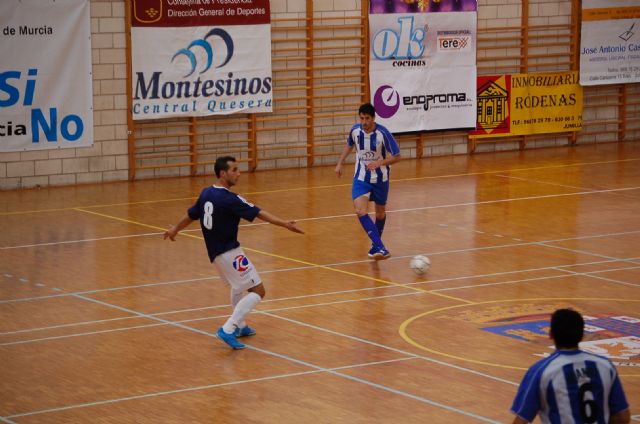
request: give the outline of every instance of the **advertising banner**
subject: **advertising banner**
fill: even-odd
[[[269,0],[254,0],[232,1],[207,0],[171,1],[163,0],[132,0],[132,84],[133,94],[132,111],[134,120],[192,116],[223,115],[242,112],[247,113],[272,112],[272,84],[270,18]]]
[[[563,73],[521,74],[478,77],[477,90],[477,129],[468,135],[477,138],[579,131],[582,127],[583,89],[579,84],[577,72],[565,72]]]
[[[376,108],[377,120],[393,132],[403,132],[465,128],[475,128],[476,58],[476,37],[477,5],[475,0],[442,0],[435,2],[401,0],[375,1],[370,2],[369,24],[370,28],[370,85],[372,102]]]
[[[2,31],[0,49],[0,152],[6,152],[83,147],[93,145],[93,128],[90,20],[89,0],[1,0],[0,5],[0,27]]]
[[[580,84],[585,86],[624,83],[640,82],[640,25],[637,21],[640,17],[640,2],[636,0],[582,0],[582,22],[580,56]]]

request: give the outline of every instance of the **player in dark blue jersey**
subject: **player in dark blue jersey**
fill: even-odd
[[[230,188],[236,184],[240,174],[235,158],[228,156],[217,158],[214,168],[217,183],[202,190],[196,202],[179,222],[164,233],[164,237],[174,241],[177,234],[195,220],[199,219],[210,261],[215,264],[222,278],[231,286],[231,303],[234,309],[232,314],[222,327],[218,329],[217,336],[234,349],[241,349],[246,346],[238,341],[237,337],[249,336],[255,334],[255,330],[246,324],[245,318],[255,307],[265,295],[265,290],[257,271],[240,246],[237,237],[240,218],[251,221],[257,217],[265,221],[288,229],[297,233],[304,233],[296,225],[295,221],[285,221],[255,206],[236,193],[231,192]]]
[[[548,357],[535,364],[526,372],[510,411],[516,414],[513,424],[525,424],[531,422],[539,412],[542,424],[626,424],[630,422],[630,411],[622,386],[614,366],[608,359],[580,350],[578,346],[583,336],[585,322],[579,313],[570,309],[559,309],[552,314],[550,336],[554,341],[557,350]]]
[[[355,170],[352,189],[352,196],[355,212],[363,228],[371,240],[372,246],[368,253],[369,258],[380,259],[386,259],[391,255],[384,245],[381,238],[386,221],[386,205],[389,189],[389,183],[390,165],[400,160],[400,149],[393,135],[383,126],[375,123],[375,107],[367,102],[359,108],[360,123],[353,126],[350,132],[345,146],[336,166],[335,171],[338,176],[342,176],[342,164],[351,151],[356,147],[356,157]],[[371,200],[375,203],[375,225],[368,214],[368,205]]]

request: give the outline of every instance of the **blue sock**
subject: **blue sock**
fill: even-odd
[[[381,237],[383,232],[386,220],[386,214],[385,217],[381,219],[378,219],[376,218],[375,224],[377,228],[379,236]]]
[[[375,247],[381,248],[385,248],[379,235],[378,230],[374,223],[368,215],[358,216],[358,218],[362,226],[365,231]]]

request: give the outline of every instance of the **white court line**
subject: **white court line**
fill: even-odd
[[[0,417],[0,422],[2,422],[8,424],[17,424],[13,421],[9,420],[9,419],[4,417]]]
[[[467,202],[455,204],[437,205],[421,207],[387,210],[387,213],[412,212],[435,209],[452,208],[463,206],[472,206],[511,202],[529,200],[545,199],[550,198],[582,195],[608,193],[640,189],[640,187],[631,187],[627,188],[610,189],[590,191],[584,191],[573,193],[564,193],[547,195],[522,197],[518,198],[502,199],[474,202]],[[14,246],[1,246],[0,250],[27,248],[55,245],[56,244],[91,242],[103,240],[112,240],[112,239],[143,236],[158,236],[164,234],[161,232],[156,233],[148,233],[137,235],[118,236],[93,239],[55,242]],[[354,213],[335,215],[295,219],[296,222],[321,220],[325,220],[338,218],[353,217]],[[261,223],[244,224],[240,227],[247,227],[261,225],[271,225],[267,223],[259,222]],[[199,231],[199,229],[194,229],[189,231]]]
[[[602,279],[611,282],[640,288],[639,285],[592,275],[594,274],[632,269],[636,269],[639,267],[629,267],[580,273],[553,267],[546,268],[568,273],[563,275],[536,277],[498,282],[428,290],[431,292],[440,292],[487,287],[536,281],[557,279],[569,276],[584,276]],[[166,324],[153,323],[118,328],[77,333],[0,343],[0,346],[7,346],[25,344],[101,334],[161,326]],[[270,313],[325,306],[383,299],[422,294],[428,294],[428,292],[418,292],[412,291],[401,293],[355,299],[341,300],[280,308],[274,308],[261,311],[257,309],[256,313]],[[228,318],[229,314],[210,316],[167,322],[180,323],[187,323],[224,318]],[[73,324],[66,324],[58,326],[42,327],[34,330],[46,330],[76,326]],[[221,305],[208,307],[189,309],[191,311],[228,307],[230,305]],[[332,294],[370,290],[376,290],[380,287],[372,287],[374,288],[357,289],[340,292],[333,292]],[[165,315],[187,311],[179,310],[147,315],[156,317],[160,315]],[[317,294],[292,297],[293,298],[308,298],[327,295],[328,294]],[[20,330],[18,331],[2,333],[1,335],[7,335],[19,333],[32,332],[28,330]],[[407,285],[420,285],[429,284],[436,281],[411,283]],[[122,319],[139,319],[141,316],[129,316]],[[270,300],[272,302],[286,300],[291,298]],[[95,324],[101,323],[105,320],[95,320]],[[463,279],[457,276],[454,280]],[[81,324],[90,324],[93,322],[86,322]],[[263,303],[270,302],[266,299]]]
[[[130,234],[119,236],[109,236],[97,238],[84,239],[76,240],[71,240],[52,242],[48,242],[33,244],[13,246],[1,246],[0,250],[9,250],[25,248],[41,247],[70,244],[80,243],[101,241],[122,239],[139,237],[156,236],[164,234],[162,233],[142,233],[140,234]]]
[[[324,372],[323,370],[312,370],[300,372],[283,374],[251,379],[241,380],[231,382],[191,387],[180,389],[156,392],[145,394],[93,402],[70,405],[62,407],[52,408],[13,415],[10,417],[22,417],[55,412],[60,412],[73,409],[111,404],[126,401],[143,399],[169,395],[185,393],[235,385],[266,381],[317,374]],[[373,362],[333,368],[327,369],[333,371],[337,370],[364,367],[375,365],[417,359],[415,358],[400,358],[392,360]]]
[[[616,280],[608,278],[603,277],[598,275],[588,274],[576,273],[574,274],[580,275],[584,275],[591,278],[602,280],[615,283],[628,285],[636,287],[640,287],[640,285],[635,285],[637,284],[623,282]],[[568,270],[566,271],[572,273],[574,273],[572,271]]]
[[[172,323],[182,324],[217,319],[226,319],[231,315],[227,313],[222,315],[201,317],[182,320],[172,321],[167,320],[167,324],[161,323],[146,324],[102,330],[53,336],[34,339],[30,339],[0,343],[0,346],[8,346],[26,344],[64,339],[69,338],[80,337],[124,331],[163,326]],[[411,291],[409,292],[401,293],[357,299],[339,300],[330,302],[316,303],[308,305],[300,305],[280,308],[268,309],[261,312],[277,312],[323,306],[330,306],[340,304],[352,303],[364,301],[377,300],[421,294],[426,294],[421,292]],[[130,319],[140,319],[143,317],[137,316],[131,316]],[[255,310],[254,313],[260,312],[260,310]],[[156,316],[159,314],[153,315],[148,316]]]
[[[548,185],[556,187],[568,188],[576,190],[589,190],[588,188],[580,186],[574,186],[539,180],[513,176],[501,174],[495,174],[494,176],[502,178],[511,179],[527,182],[533,183],[537,184]],[[597,190],[596,188],[591,190]]]
[[[569,275],[558,275],[556,276],[534,277],[526,279],[512,280],[500,282],[480,284],[445,288],[439,289],[432,289],[431,292],[437,292],[452,291],[462,289],[469,289],[503,285],[543,280],[549,280],[567,277]],[[568,272],[570,276],[583,276],[597,278],[622,285],[640,288],[640,284],[636,284],[592,275],[598,273],[609,272],[632,269],[636,269],[639,267],[627,267],[625,268],[595,271],[580,273],[568,270],[557,268],[558,271]],[[550,269],[556,269],[555,267],[550,267]]]
[[[484,274],[479,274],[410,283],[404,285],[409,286],[447,282],[470,279],[475,279],[546,270],[556,270],[563,271],[561,267],[569,267],[630,261],[635,258],[598,261],[556,266],[533,268]],[[63,328],[86,325],[90,325],[137,318],[134,315],[107,319],[78,322],[4,332],[0,332],[0,336],[7,335]],[[354,289],[295,296],[263,300],[262,304],[327,296],[346,294],[380,289],[377,287],[365,287],[367,288]],[[148,314],[152,316],[159,316],[230,307],[228,304],[194,308],[188,308]],[[48,299],[52,297],[68,297],[77,294],[89,294],[117,290],[122,288],[110,288],[64,294],[16,300],[21,301]],[[203,278],[144,284],[139,286],[129,286],[125,288],[133,288],[172,284],[211,279],[219,279],[219,277],[207,277]],[[637,267],[624,267],[608,270],[589,271],[593,273],[611,272],[621,270],[633,269]],[[289,271],[291,269],[262,271],[261,274]],[[445,288],[431,291],[446,291],[451,289]],[[310,267],[299,267],[294,269],[307,268],[314,268]],[[332,266],[335,264],[328,264],[323,266]],[[621,282],[623,284],[634,284]],[[475,286],[464,286],[469,288]]]
[[[66,411],[67,410],[111,404],[126,401],[153,398],[161,396],[178,394],[236,385],[289,378],[323,373],[327,373],[347,378],[347,379],[362,383],[425,403],[478,419],[480,421],[499,424],[499,422],[470,413],[411,394],[390,388],[355,377],[337,372],[338,371],[396,362],[411,360],[416,358],[411,357],[391,360],[374,362],[340,367],[319,369],[302,372],[277,375],[267,377],[200,386],[174,390],[150,393],[139,395],[73,405],[12,415],[11,417],[21,417],[49,413]],[[276,354],[277,358],[283,355]],[[8,423],[17,424],[7,420]]]
[[[421,253],[429,256],[444,255],[454,253],[471,252],[478,251],[531,245],[549,243],[554,243],[564,241],[582,240],[596,238],[610,237],[640,233],[640,230],[631,230],[631,231],[601,234],[546,240],[535,242],[526,242],[462,249],[458,249],[446,251],[426,253]],[[194,279],[178,280],[166,282],[149,283],[143,284],[81,291],[77,292],[52,295],[36,296],[23,298],[0,300],[0,304],[6,303],[21,302],[43,299],[71,296],[75,294],[89,294],[104,291],[115,291],[125,289],[133,289],[137,288],[172,284],[210,279],[218,279],[220,276],[213,276]],[[322,265],[316,265],[302,266],[272,270],[262,271],[259,273],[287,272],[293,270],[310,269],[319,267],[323,268],[369,262],[373,260],[361,260],[357,261],[340,262]],[[388,261],[392,261],[409,258],[413,255],[391,257]],[[628,262],[630,259],[616,259],[617,261]],[[637,262],[630,262],[636,265]],[[567,247],[562,249],[569,250]],[[594,253],[593,256],[599,256]],[[547,247],[555,247],[553,246],[544,246]]]
[[[107,319],[87,321],[76,322],[64,324],[61,324],[43,327],[37,327],[26,329],[17,330],[2,332],[0,332],[0,336],[4,336],[11,335],[27,333],[31,332],[46,331],[57,329],[73,327],[80,326],[102,324],[111,322],[128,320],[133,319],[138,319],[141,317],[133,316],[126,316],[120,317]]]
[[[252,346],[247,344],[247,348],[272,356],[314,369],[315,370],[333,375],[366,385],[398,395],[402,396],[475,419],[479,421],[500,424],[497,421],[444,404],[376,383],[360,378],[348,375],[335,370],[326,368],[285,355]],[[200,330],[154,317],[129,309],[114,305],[84,296],[77,295],[78,298],[112,308],[160,322],[186,330],[211,337],[215,337],[213,334]],[[8,418],[40,414],[46,411],[33,411],[27,413],[12,415]],[[68,409],[95,405],[98,403],[88,403],[77,405],[71,405],[61,408]],[[421,356],[400,351],[399,349],[387,348],[398,353],[402,353],[410,357],[421,358]],[[485,376],[500,381],[506,382],[516,385],[518,384],[473,371],[474,374]],[[57,408],[46,410],[48,412],[55,412],[63,409]],[[121,400],[114,399],[105,402],[114,403]],[[453,366],[455,368],[466,370],[463,367]],[[452,366],[451,364],[441,363],[447,366]],[[156,396],[154,393],[147,396]]]
[[[424,210],[435,209],[450,208],[464,206],[471,206],[482,205],[520,201],[545,199],[559,197],[577,196],[582,195],[597,194],[617,192],[636,190],[640,189],[640,187],[626,187],[628,188],[610,189],[591,191],[584,191],[572,193],[564,193],[535,196],[528,196],[516,198],[502,199],[474,202],[468,202],[453,204],[439,205],[415,208],[396,209],[390,212],[407,212]]]
[[[611,260],[621,260],[611,256],[595,253],[588,251],[576,249],[567,248],[562,246],[551,245],[546,242],[538,242],[532,244],[542,246],[549,248],[562,250],[569,251],[573,253],[585,254]]]
[[[503,178],[512,179],[533,183],[553,186],[573,189],[580,190],[602,190],[601,188],[597,188],[590,189],[586,187],[569,185],[556,183],[534,179],[513,176],[500,174],[496,174],[495,176]],[[640,200],[640,198],[633,196],[629,196],[625,194],[620,194],[623,196],[631,199]],[[618,194],[617,192],[613,194]]]
[[[22,302],[47,299],[73,296],[75,294],[89,294],[115,291],[159,286],[197,282],[200,281],[220,279],[220,276],[212,276],[208,277],[202,277],[190,279],[175,280],[160,282],[139,284],[98,289],[86,290],[68,293],[64,293],[53,295],[36,296],[32,297],[12,299],[0,300],[0,304],[7,303]],[[263,270],[261,273],[265,273]]]
[[[602,161],[569,163],[554,165],[506,169],[490,171],[469,172],[465,173],[403,178],[394,180],[395,183],[454,178],[474,176],[491,175],[509,172],[519,172],[539,170],[555,169],[575,167],[582,167],[607,164],[615,164],[639,161],[640,157],[634,158],[608,160]],[[58,208],[38,210],[20,211],[0,212],[0,216],[6,216],[29,213],[45,213],[74,210],[80,208],[84,209],[95,208],[101,208],[119,206],[126,206],[179,201],[189,201],[192,203],[197,199],[197,195],[189,197],[165,199],[160,199],[132,202],[126,202],[96,205],[83,205],[64,208]],[[339,187],[350,187],[351,183],[337,184],[314,186],[306,186],[282,189],[258,191],[256,192],[246,192],[238,193],[245,197],[252,195],[260,195],[279,192],[302,191],[321,189],[331,189]]]
[[[618,262],[623,260],[609,260],[548,267],[536,268],[485,274],[480,274],[411,283],[404,284],[408,286],[412,286],[471,279],[475,279],[546,270],[556,270],[578,275],[586,275],[634,269],[639,267],[627,267],[590,271],[586,273],[578,273],[561,268]],[[71,323],[11,331],[0,332],[0,336],[73,327],[78,326],[99,324],[121,320],[138,319],[136,315],[106,319]],[[347,294],[365,291],[377,290],[381,287],[367,287],[365,288],[328,292],[263,300],[262,304],[327,296]],[[471,288],[485,287],[496,285],[507,284],[565,277],[561,276],[555,276],[537,277],[528,279],[512,280],[504,282],[490,283],[429,290],[435,292]],[[213,309],[228,308],[230,304],[193,308],[188,308],[149,314],[151,316],[159,316],[200,311]],[[30,339],[25,341],[4,343],[0,343],[1,346],[36,341],[51,340],[68,337],[73,337],[78,334],[72,334],[46,338]],[[640,285],[614,280],[610,281],[625,285],[640,287]],[[92,292],[77,292],[64,295],[69,296],[76,294],[87,294]],[[88,334],[86,335],[102,333],[98,332],[79,333],[79,335]],[[329,302],[316,305],[328,305],[333,303]],[[181,320],[176,322],[189,322],[192,320]],[[124,328],[141,328],[139,326]],[[114,331],[110,329],[103,332]],[[94,292],[102,292],[102,289]]]
[[[384,345],[364,339],[313,325],[289,318],[273,314],[269,312],[256,311],[256,313],[269,316],[277,319],[282,320],[315,330],[373,346],[383,349],[402,354],[407,355],[421,359],[425,361],[433,363],[450,368],[469,373],[517,387],[518,383],[478,371],[425,356],[412,353],[399,349]]]

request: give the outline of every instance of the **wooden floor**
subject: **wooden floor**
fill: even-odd
[[[640,414],[640,142],[632,142],[402,161],[393,168],[387,225],[383,237],[393,257],[380,263],[366,259],[369,242],[352,213],[349,177],[336,178],[332,167],[243,173],[235,190],[267,211],[298,221],[305,236],[257,221],[240,227],[241,242],[264,279],[268,295],[248,321],[258,330],[244,351],[232,351],[213,336],[230,312],[228,290],[208,261],[198,227],[194,224],[173,243],[162,240],[161,232],[180,218],[212,176],[19,191],[0,194],[0,423],[505,423],[513,419],[508,409],[525,369],[552,349],[545,332],[549,313],[560,307],[574,307],[590,318],[589,323],[604,330],[587,333],[587,346],[611,357],[617,365],[634,414]],[[421,278],[409,270],[409,259],[416,254],[428,255],[433,267]]]

